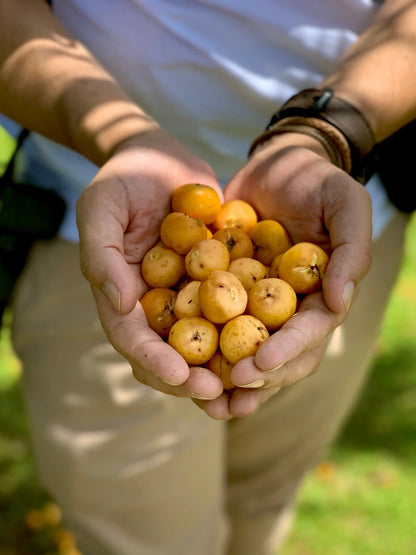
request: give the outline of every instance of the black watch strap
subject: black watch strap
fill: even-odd
[[[360,182],[365,183],[373,171],[373,154],[376,143],[371,127],[364,115],[355,107],[345,100],[334,95],[332,89],[305,89],[289,99],[272,118],[267,128],[268,129],[277,122],[285,118],[295,116],[319,118],[329,123],[338,129],[345,137],[350,145],[352,165],[350,174]]]

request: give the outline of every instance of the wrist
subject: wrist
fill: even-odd
[[[285,130],[280,133],[272,133],[267,140],[263,141],[250,150],[250,156],[266,153],[284,150],[292,147],[299,148],[305,148],[313,152],[329,162],[332,162],[331,158],[322,143],[316,137],[302,133],[296,130]]]
[[[288,128],[304,134],[313,136],[320,141],[326,150],[332,162],[362,183],[366,182],[372,170],[373,153],[375,145],[375,139],[371,128],[367,120],[357,108],[343,99],[334,96],[332,90],[328,89],[322,90],[306,89],[291,97],[273,116],[264,133],[255,139],[251,146],[249,155],[260,145],[276,134],[283,132]]]
[[[285,135],[287,140],[287,135],[297,136],[295,143],[298,146],[305,146],[313,150],[336,166],[342,169],[348,173],[351,169],[351,156],[348,142],[341,132],[326,122],[317,118],[303,117],[291,116],[293,117],[287,117],[270,124],[265,132],[254,140],[249,151],[249,156],[254,153],[257,149],[273,140],[275,137]]]

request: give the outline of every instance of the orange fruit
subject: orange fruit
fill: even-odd
[[[200,219],[203,223],[208,224],[212,223],[215,219],[221,207],[221,201],[216,191],[211,187],[203,184],[195,183],[188,183],[181,186],[172,193],[171,200],[172,212],[182,212],[192,217]]]
[[[177,296],[176,292],[167,288],[153,288],[148,291],[141,297],[140,302],[141,303],[150,328],[164,338],[167,337],[172,326],[177,320],[177,318],[174,312],[174,307]]]
[[[168,342],[176,351],[180,353],[187,363],[193,365],[202,365],[212,358],[217,349],[218,345],[219,334],[217,328],[212,322],[200,317],[180,318],[172,327],[169,334]]]
[[[175,286],[185,274],[185,262],[184,257],[172,249],[168,248],[161,243],[159,243],[148,250],[142,260],[141,269],[142,276],[145,282],[152,288],[159,287],[169,288]]]
[[[259,261],[252,258],[239,258],[231,262],[228,268],[228,271],[236,275],[240,280],[247,291],[258,281],[267,277],[268,277],[267,268]]]
[[[228,321],[224,326],[220,335],[220,347],[221,351],[225,357],[231,364],[235,364],[245,357],[254,356],[260,346],[269,336],[269,334],[264,324],[258,319],[250,315],[244,314],[236,317]]]
[[[255,283],[248,292],[248,297],[247,312],[262,321],[269,331],[274,331],[280,327],[295,313],[297,305],[297,300],[296,293],[290,285],[281,279],[275,278],[266,278]]]
[[[207,229],[200,219],[195,218],[181,212],[172,212],[163,219],[160,229],[160,239],[166,247],[171,248],[182,255],[187,254],[194,244],[207,238]]]
[[[293,287],[296,293],[301,294],[308,294],[316,291],[320,289],[322,285],[322,281],[329,261],[329,258],[325,251],[317,245],[309,242],[302,242],[294,245],[285,252],[282,257],[278,266],[279,276]]]
[[[26,526],[33,531],[37,531],[43,529],[47,524],[43,513],[41,509],[31,509],[26,513],[25,518]]]
[[[225,202],[222,206],[213,223],[213,227],[217,230],[232,227],[237,227],[248,233],[258,220],[257,214],[253,207],[248,203],[242,200],[235,199]]]
[[[53,502],[48,502],[43,506],[42,510],[45,521],[49,526],[57,526],[62,520],[62,514],[61,510],[57,504]]]
[[[217,351],[211,359],[206,363],[206,367],[216,374],[222,380],[224,389],[230,390],[236,387],[231,380],[231,372],[234,365],[230,363],[220,351]]]
[[[198,292],[200,307],[204,316],[213,323],[221,324],[244,312],[247,304],[247,293],[238,277],[227,271],[213,271],[201,284]]]
[[[281,253],[276,256],[273,259],[269,268],[268,277],[280,278],[279,277],[279,267],[280,261],[283,255],[283,253]]]
[[[227,228],[221,229],[214,233],[213,238],[222,242],[227,246],[230,257],[230,261],[243,257],[252,258],[254,251],[252,242],[248,234],[238,227],[231,227]]]
[[[206,239],[194,245],[185,257],[185,266],[187,274],[195,280],[205,280],[214,270],[227,270],[229,263],[229,253],[227,248],[222,242],[213,238],[211,239]]]
[[[254,245],[254,258],[258,260],[268,267],[277,255],[286,251],[292,245],[289,235],[284,227],[279,222],[269,219],[268,219],[257,222],[250,231],[249,235]]]
[[[178,319],[187,317],[202,316],[202,312],[200,306],[198,293],[201,282],[196,280],[192,280],[181,288],[176,299],[174,307],[174,312]]]
[[[60,553],[69,553],[71,549],[76,549],[76,542],[75,537],[68,529],[61,527],[54,532],[53,536],[53,540],[54,544],[58,547]]]

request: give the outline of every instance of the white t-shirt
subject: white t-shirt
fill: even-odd
[[[54,0],[53,9],[59,20],[81,41],[87,46],[135,101],[171,134],[211,165],[220,181],[225,183],[245,162],[249,144],[264,128],[273,113],[293,94],[302,89],[316,86],[333,67],[346,49],[371,22],[377,9],[377,3],[367,0],[214,0]],[[75,201],[97,171],[96,167],[79,155],[34,133],[29,138],[20,162],[19,171],[46,186],[55,186],[66,199],[69,209],[60,234],[70,240],[77,240],[74,212]],[[382,187],[373,180],[368,186],[375,206],[374,227],[376,235],[394,213]],[[41,168],[48,168],[49,178]]]

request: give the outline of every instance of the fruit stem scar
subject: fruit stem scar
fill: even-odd
[[[317,273],[322,280],[323,276],[320,266],[316,264],[314,264],[311,268],[312,271]]]
[[[232,237],[231,237],[227,240],[226,244],[228,249],[230,253],[234,247],[236,243],[235,239]]]

